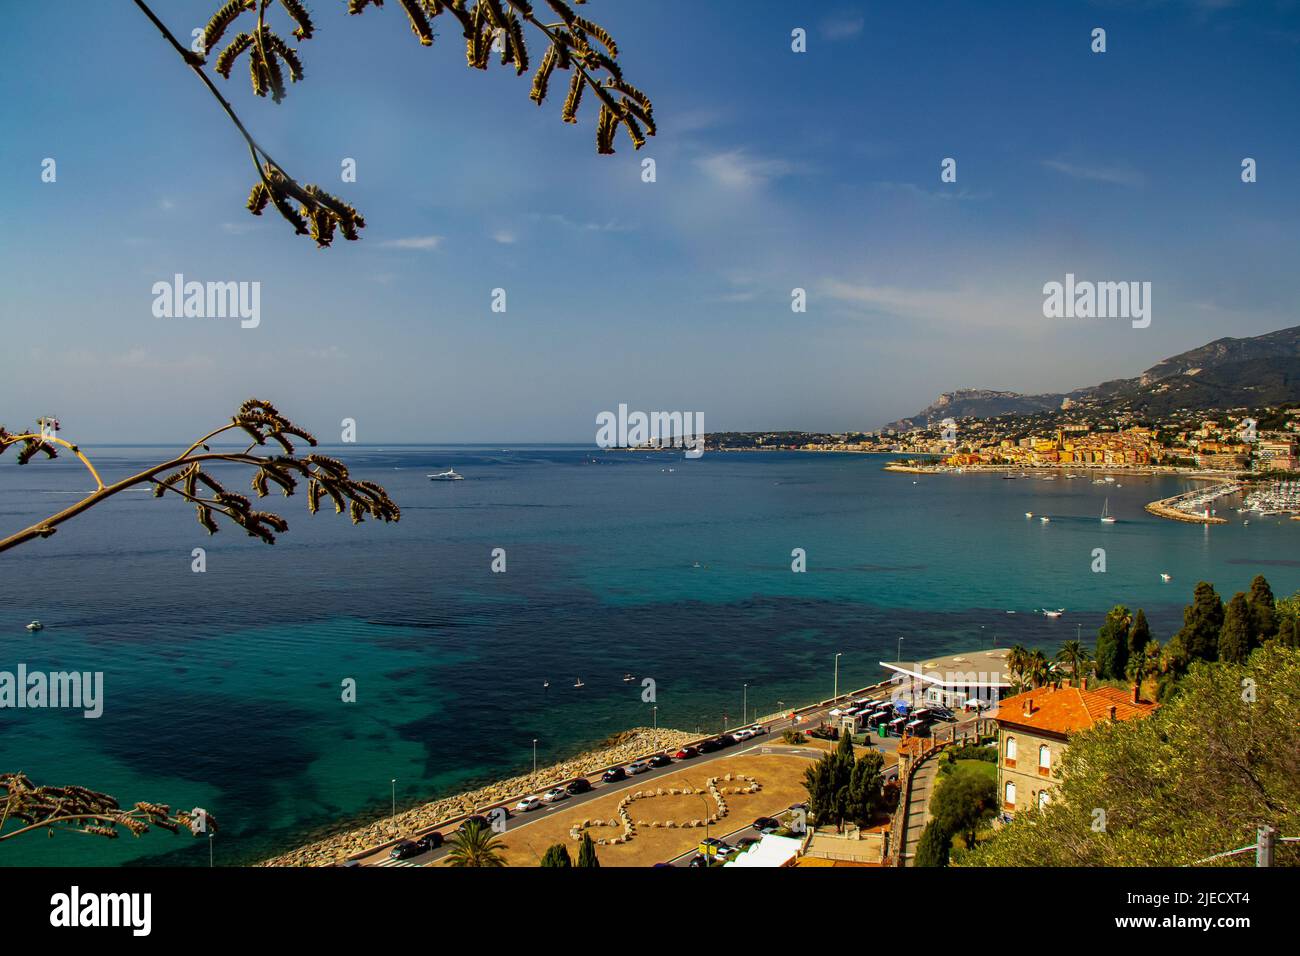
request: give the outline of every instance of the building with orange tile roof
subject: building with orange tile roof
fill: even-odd
[[[1007,815],[1046,805],[1057,782],[1054,774],[1071,736],[1106,721],[1139,719],[1150,715],[1158,705],[1142,699],[1136,685],[1128,691],[1113,687],[1089,687],[1086,678],[1080,687],[1065,685],[1049,685],[1003,699],[991,717],[998,724],[998,791],[1003,812]]]

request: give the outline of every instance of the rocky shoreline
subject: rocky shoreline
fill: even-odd
[[[529,774],[521,775],[467,792],[433,801],[389,817],[320,840],[264,861],[260,866],[326,866],[335,864],[400,837],[409,837],[418,832],[495,804],[544,791],[563,782],[664,750],[672,751],[699,739],[700,734],[670,729],[639,727],[614,735],[595,749]]]

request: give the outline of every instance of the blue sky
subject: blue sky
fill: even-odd
[[[369,222],[361,241],[318,251],[271,213],[257,220],[242,209],[253,175],[244,145],[212,99],[132,4],[53,4],[21,4],[8,11],[0,157],[0,420],[11,427],[52,412],[83,441],[167,441],[192,436],[254,394],[326,436],[343,416],[358,419],[360,441],[593,440],[597,412],[618,408],[701,411],[708,429],[879,427],[957,386],[1059,391],[1141,371],[1161,358],[1224,335],[1253,335],[1300,323],[1296,257],[1300,223],[1300,10],[1295,3],[1172,0],[1142,3],[816,3],[593,0],[583,10],[617,37],[626,76],[654,98],[660,134],[639,154],[620,133],[617,157],[596,156],[591,111],[574,128],[559,121],[562,80],[541,110],[528,101],[528,80],[496,65],[486,74],[465,68],[462,42],[445,18],[432,48],[417,45],[397,4],[348,18],[340,2],[316,0],[317,37],[301,45],[307,76],[280,106],[252,97],[242,63],[224,89],[258,140],[302,182],[317,182],[359,206]],[[1153,282],[1153,324],[1139,331],[1123,320],[1044,319],[1041,286],[1070,272],[1082,278]],[[151,286],[179,272],[193,281],[260,281],[262,323],[153,317]],[[217,1],[159,0],[154,9],[180,35],[203,23]],[[358,182],[339,182],[342,158],[357,159]],[[1092,28],[1107,29],[1107,53],[1089,52]],[[1241,183],[1240,161],[1258,160],[1259,182]],[[792,28],[808,30],[808,53],[790,51]],[[790,311],[792,288],[808,290],[808,312]],[[939,182],[944,157],[957,159],[957,183]],[[43,158],[58,160],[58,182],[41,183]],[[657,183],[641,182],[640,160],[656,159]],[[507,313],[489,310],[495,287],[507,289]]]

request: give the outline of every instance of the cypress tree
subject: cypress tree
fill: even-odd
[[[937,819],[932,819],[926,826],[918,843],[914,863],[915,867],[948,867],[951,846],[951,834],[947,832]]]
[[[566,847],[562,844],[557,843],[548,848],[541,861],[540,867],[571,868],[573,864]]]
[[[1188,660],[1216,660],[1218,656],[1218,641],[1224,618],[1224,606],[1212,584],[1202,581],[1197,584],[1194,593],[1193,603],[1184,609],[1184,627],[1178,632],[1181,648],[1185,650]]]
[[[1249,594],[1247,600],[1250,607],[1252,628],[1252,648],[1275,636],[1277,632],[1277,620],[1274,595],[1268,582],[1262,575],[1257,575],[1251,582]]]
[[[1123,605],[1116,605],[1111,609],[1098,633],[1096,652],[1096,668],[1098,677],[1124,679],[1128,653],[1128,635],[1131,618],[1128,609]]]
[[[1141,661],[1147,645],[1152,639],[1151,631],[1143,610],[1138,608],[1128,635],[1128,658],[1130,662]]]
[[[595,868],[599,868],[600,864],[596,852],[595,846],[591,838],[589,833],[584,831],[579,851],[577,865],[578,867]]]
[[[1244,592],[1237,592],[1227,606],[1218,643],[1218,659],[1223,662],[1237,664],[1244,663],[1251,650],[1251,612]]]
[[[1279,624],[1276,639],[1278,643],[1285,647],[1294,648],[1300,647],[1300,634],[1298,634],[1295,620],[1290,618],[1285,618]]]

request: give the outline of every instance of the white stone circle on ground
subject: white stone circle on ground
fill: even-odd
[[[679,829],[700,827],[716,823],[728,813],[726,795],[754,794],[761,790],[761,784],[755,778],[741,774],[728,773],[723,776],[708,778],[705,788],[679,787],[659,787],[653,790],[639,790],[626,794],[617,805],[617,819],[603,820],[584,819],[575,824],[569,831],[570,839],[581,840],[585,830],[595,827],[621,827],[621,833],[617,836],[595,840],[597,845],[616,845],[630,842],[636,835],[638,828],[652,828]],[[666,796],[706,794],[713,797],[717,809],[705,819],[652,821],[640,819],[633,821],[630,808],[634,801]]]

